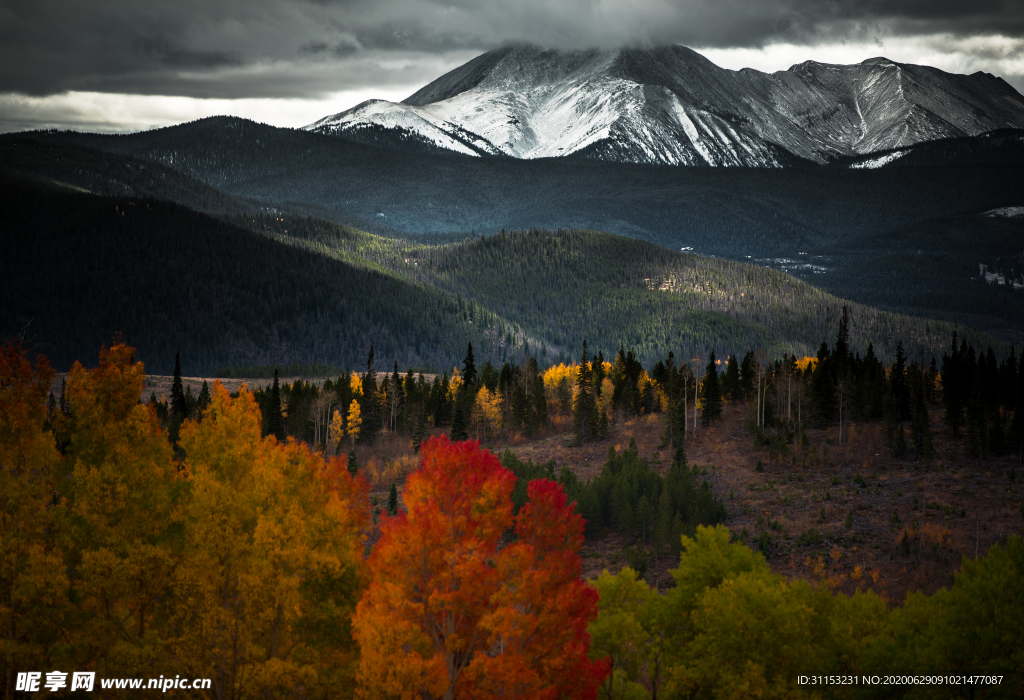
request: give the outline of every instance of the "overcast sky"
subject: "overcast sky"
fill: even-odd
[[[555,48],[580,48],[684,44],[724,67],[778,71],[808,59],[834,63],[855,63],[875,55],[960,73],[983,71],[1001,76],[1024,93],[1024,0],[527,0],[0,0],[0,132],[53,127],[95,131],[136,131],[218,114],[233,114],[280,126],[301,126],[370,98],[400,100],[440,75],[479,54],[517,41]]]

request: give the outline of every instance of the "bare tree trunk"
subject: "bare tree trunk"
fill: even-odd
[[[761,375],[759,370],[758,374],[757,393],[757,397],[755,409],[755,422],[757,427],[761,428]]]
[[[696,439],[697,433],[697,405],[699,393],[699,388],[700,384],[695,380],[695,399],[694,420],[693,429],[694,435],[694,439]]]

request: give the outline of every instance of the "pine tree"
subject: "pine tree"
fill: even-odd
[[[435,427],[441,427],[449,424],[452,418],[452,406],[449,398],[450,380],[446,371],[440,379],[435,378],[435,382],[432,391],[432,398],[434,410],[434,423]]]
[[[681,442],[676,448],[673,457],[672,468],[684,471],[688,468],[688,463],[684,447]]]
[[[462,392],[469,392],[474,394],[478,384],[473,352],[471,341],[467,347],[467,353],[463,362],[464,366],[462,376],[463,381]]]
[[[817,427],[823,428],[832,424],[835,419],[837,410],[836,401],[837,396],[835,384],[832,375],[831,356],[827,344],[823,341],[817,354],[818,361],[814,368],[811,380],[811,391],[814,409],[815,423]]]
[[[576,386],[576,394],[573,405],[573,413],[575,440],[577,444],[582,444],[596,438],[598,426],[597,406],[593,391],[591,368],[588,358],[586,340],[583,344],[583,350],[578,372]]]
[[[527,364],[528,373],[533,376],[530,397],[532,404],[527,427],[529,434],[535,435],[539,429],[547,424],[548,415],[547,410],[547,402],[543,380],[535,358],[531,358]]]
[[[209,386],[207,381],[204,380],[203,385],[198,398],[196,407],[198,415],[202,416],[206,409],[210,405],[211,399],[211,395]]]
[[[183,386],[181,372],[180,353],[176,352],[173,378],[171,392],[170,410],[172,419],[177,420],[179,423],[187,417],[187,408]]]
[[[62,386],[58,403],[61,413],[66,417],[71,417],[71,406],[66,394],[66,378],[62,380]]]
[[[510,419],[513,430],[521,430],[526,427],[529,410],[528,395],[522,381],[517,381],[512,391],[510,399]]]
[[[603,411],[599,411],[596,435],[601,438],[606,437],[609,433],[609,425],[607,412]]]
[[[668,488],[662,488],[657,510],[657,521],[654,536],[654,545],[657,552],[661,555],[672,542],[672,527],[674,511],[671,502]]]
[[[592,376],[595,388],[599,391],[605,377],[604,362],[603,354],[599,351],[598,355],[594,359],[592,365]]]
[[[390,426],[391,430],[396,431],[404,432],[403,427],[404,423],[403,418],[404,414],[405,398],[404,384],[402,379],[398,372],[398,364],[395,360],[393,372],[387,384],[387,396]]]
[[[463,362],[462,383],[456,396],[452,420],[451,437],[452,441],[462,441],[468,439],[468,430],[469,418],[472,412],[473,403],[478,387],[478,379],[474,359],[472,344],[468,343],[467,352]]]
[[[367,370],[362,379],[363,396],[360,405],[362,420],[362,427],[360,435],[360,440],[366,443],[371,442],[379,433],[383,426],[383,420],[381,403],[374,366],[374,350],[371,344],[367,365]]]
[[[723,396],[729,400],[734,401],[742,399],[742,392],[740,384],[740,376],[739,367],[735,354],[729,356],[725,376],[723,382]]]
[[[413,443],[414,451],[418,454],[426,432],[426,412],[422,411],[419,415],[415,432],[413,438]]]
[[[709,362],[706,368],[705,376],[702,385],[703,400],[702,417],[702,425],[707,426],[713,421],[721,420],[722,410],[722,400],[717,371],[715,352],[712,351]]]
[[[832,357],[834,361],[837,376],[841,376],[845,373],[847,364],[849,357],[849,330],[847,308],[844,304],[842,308],[836,342],[833,349]]]
[[[884,370],[874,353],[873,344],[869,342],[862,364],[864,405],[863,410],[864,417],[868,419],[879,419],[884,418],[883,398],[886,392],[886,386]]]
[[[398,511],[398,494],[395,482],[392,482],[389,492],[386,508],[388,514],[392,516],[396,515]]]
[[[926,460],[931,458],[934,452],[932,442],[929,417],[925,399],[927,377],[921,374],[921,385],[914,394],[914,400],[911,407],[911,424],[910,428],[912,443],[917,454]]]
[[[935,357],[933,357],[925,377],[925,393],[924,398],[926,403],[936,403],[936,397],[935,393],[939,375]],[[1011,346],[1011,355],[1013,349]]]
[[[901,340],[897,345],[896,356],[890,372],[890,390],[892,394],[897,420],[901,423],[909,418],[910,408],[910,397],[906,374],[906,359]]]
[[[681,449],[686,436],[686,406],[684,405],[685,395],[683,391],[686,379],[680,367],[678,372],[673,370],[671,374],[673,378],[669,385],[670,393],[670,400],[668,414],[666,418],[666,432],[663,438],[664,445]]]
[[[269,403],[265,420],[265,435],[273,435],[280,441],[284,441],[286,437],[282,408],[278,371],[275,367],[273,384],[271,389]]]
[[[741,397],[736,397],[745,400],[749,400],[753,397],[758,379],[758,375],[756,365],[756,360],[753,351],[748,351],[744,356],[740,369],[740,387]]]
[[[185,392],[185,416],[189,418],[193,417],[196,413],[198,398],[193,394],[191,386],[187,386]]]
[[[943,356],[941,373],[943,389],[944,419],[954,437],[959,437],[960,431],[963,425],[964,393],[962,389],[964,372],[963,359],[959,351],[957,343],[957,332],[953,332],[950,353]]]
[[[451,431],[451,441],[463,441],[468,439],[468,422],[461,402],[456,402],[452,420]]]
[[[357,474],[359,467],[358,461],[354,447],[353,447],[348,454],[347,459],[347,470],[353,477]]]

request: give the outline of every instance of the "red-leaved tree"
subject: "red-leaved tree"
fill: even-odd
[[[597,687],[609,671],[607,661],[589,661],[587,625],[597,616],[597,592],[582,580],[578,550],[582,543],[583,520],[572,511],[559,484],[540,480],[529,484],[527,505],[513,517],[512,493],[516,477],[476,442],[452,443],[443,436],[423,443],[421,469],[409,476],[403,496],[408,512],[383,520],[382,535],[369,560],[371,582],[356,611],[353,626],[361,648],[359,679],[363,697],[440,698],[596,698]],[[503,539],[510,530],[517,535],[511,544]]]

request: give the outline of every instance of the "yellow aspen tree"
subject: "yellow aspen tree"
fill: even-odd
[[[68,612],[68,577],[56,542],[55,490],[59,483],[61,461],[51,432],[46,429],[46,399],[54,373],[44,358],[39,357],[33,367],[19,345],[6,344],[0,347],[0,667],[7,670],[0,682],[10,689],[14,670],[53,668],[63,661],[47,656],[47,648],[60,639],[64,617]]]
[[[243,390],[235,400],[219,382],[214,385],[211,405],[201,423],[187,422],[180,433],[192,498],[186,507],[186,556],[176,576],[172,597],[174,630],[173,651],[184,675],[212,678],[216,698],[282,697],[300,694],[313,697],[350,693],[358,654],[350,633],[350,617],[363,585],[363,532],[369,521],[366,480],[347,474],[344,457],[324,458],[298,442],[279,443],[271,437],[261,438],[260,411],[251,393]]]
[[[71,468],[64,506],[58,514],[72,582],[73,599],[78,610],[78,626],[70,637],[76,662],[96,669],[103,676],[131,675],[146,666],[158,674],[166,670],[157,662],[164,657],[164,642],[157,624],[159,608],[168,591],[180,554],[178,503],[182,490],[166,433],[161,428],[154,409],[139,402],[144,384],[144,369],[133,348],[120,343],[100,350],[99,367],[87,371],[77,362],[68,376],[67,390],[74,412],[67,455]]]
[[[489,391],[486,387],[482,387],[475,397],[470,424],[475,432],[490,437],[502,429],[503,409],[500,394]]]
[[[455,402],[458,398],[463,382],[460,370],[456,366],[449,381],[448,394],[448,400],[451,402]]]
[[[340,444],[345,434],[343,418],[339,411],[335,410],[330,422],[328,432],[328,436],[329,454],[335,454],[339,449]]]
[[[611,380],[606,375],[601,384],[601,394],[598,403],[599,412],[606,415],[610,424],[614,424],[614,406],[612,399],[614,392],[614,386]]]
[[[352,439],[352,446],[354,450],[354,444],[360,433],[360,428],[362,423],[360,407],[357,401],[353,398],[349,408],[347,423],[347,435]]]
[[[655,389],[656,383],[651,379],[646,370],[642,370],[637,380],[636,390],[639,397],[641,397],[640,406],[641,413],[647,412],[652,407],[648,405],[647,398],[655,399]]]

